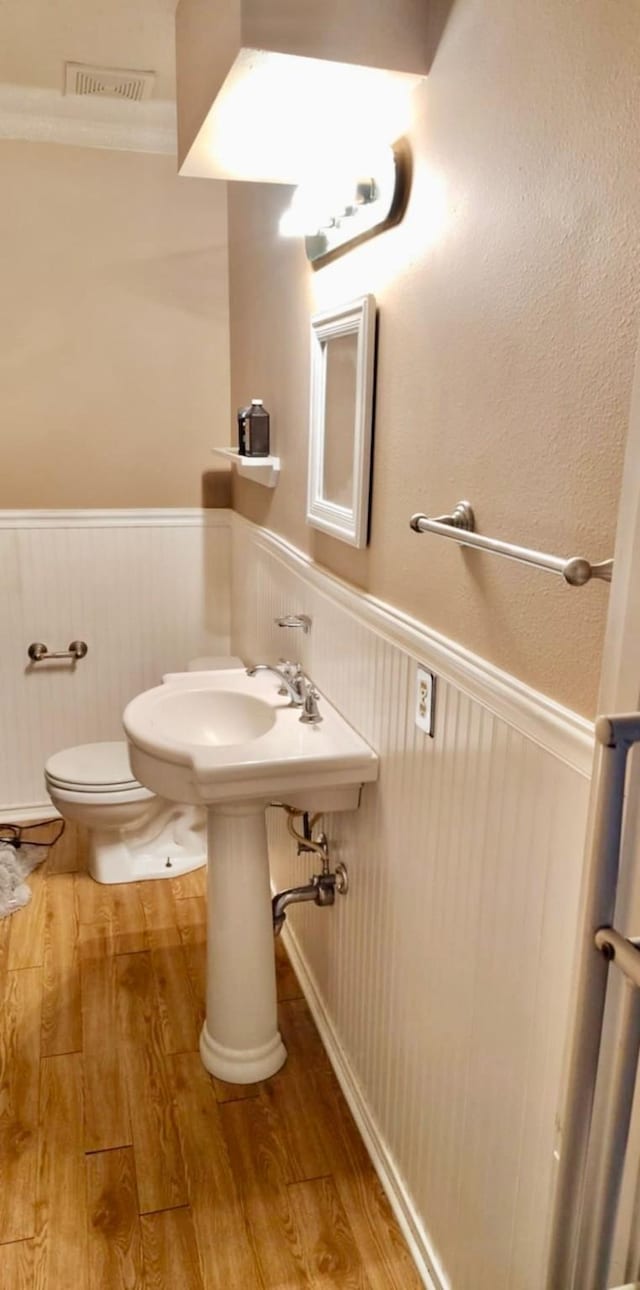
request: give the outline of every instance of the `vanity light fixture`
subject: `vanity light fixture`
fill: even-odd
[[[403,139],[393,146],[378,149],[371,168],[341,167],[336,173],[325,175],[317,172],[312,179],[301,184],[295,191],[290,205],[282,215],[279,225],[280,235],[287,237],[304,237],[307,256],[314,268],[318,268],[348,249],[400,221],[406,208],[411,177],[410,150]]]
[[[179,0],[176,15],[177,89],[179,172],[187,176],[299,185],[317,171],[330,173],[330,167],[354,157],[358,158],[357,177],[371,147],[390,145],[407,132],[412,118],[411,97],[429,71],[433,51],[421,0],[350,0],[348,7],[338,0],[278,0]]]

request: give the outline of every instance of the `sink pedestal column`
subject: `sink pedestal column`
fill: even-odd
[[[200,1053],[206,1069],[218,1078],[241,1085],[271,1077],[285,1062],[287,1053],[278,1030],[275,964],[265,813],[265,802],[222,803],[208,808],[207,1009],[200,1041]]]

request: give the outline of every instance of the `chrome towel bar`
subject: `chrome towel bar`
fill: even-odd
[[[487,551],[513,560],[544,569],[562,576],[569,585],[582,586],[593,578],[611,582],[613,559],[594,564],[581,557],[564,558],[522,547],[476,533],[473,508],[468,501],[457,502],[451,514],[431,518],[419,513],[412,516],[409,526],[417,533],[431,533],[451,539],[465,546]]]
[[[67,650],[50,652],[45,644],[38,642],[32,642],[28,647],[27,651],[29,659],[33,663],[52,660],[72,659],[78,661],[86,656],[88,649],[86,642],[77,640],[71,642]]]

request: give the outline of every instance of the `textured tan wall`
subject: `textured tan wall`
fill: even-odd
[[[417,94],[411,140],[416,164],[412,196],[403,224],[313,275],[298,244],[278,239],[277,224],[287,190],[230,185],[232,405],[258,393],[270,409],[284,473],[274,494],[241,480],[234,485],[235,504],[243,513],[285,535],[336,573],[410,613],[569,706],[593,713],[608,592],[604,583],[574,590],[550,575],[409,532],[411,512],[441,513],[462,497],[473,501],[479,531],[553,552],[603,558],[612,552],[639,311],[640,191],[637,175],[637,70],[640,59],[640,23],[626,0],[528,4],[527,0],[457,0],[449,15],[426,87]],[[310,312],[368,291],[375,293],[380,312],[371,545],[358,553],[305,527]]]
[[[0,444],[0,507],[103,507],[196,505],[215,500],[214,479],[202,480],[212,470],[211,443],[228,443],[228,286],[226,240],[226,197],[223,184],[176,178],[174,158],[7,141],[0,143]]]

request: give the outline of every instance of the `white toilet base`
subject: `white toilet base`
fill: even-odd
[[[93,879],[103,884],[117,884],[148,879],[175,878],[204,866],[208,860],[206,854],[201,853],[196,856],[174,856],[160,857],[151,853],[132,854],[126,843],[115,841],[109,836],[108,841],[93,837],[89,850],[88,871]]]
[[[181,876],[206,864],[207,858],[205,813],[201,808],[158,802],[158,808],[167,818],[159,823],[155,811],[146,836],[145,831],[120,829],[90,831],[88,869],[91,876],[100,883],[111,884]]]

